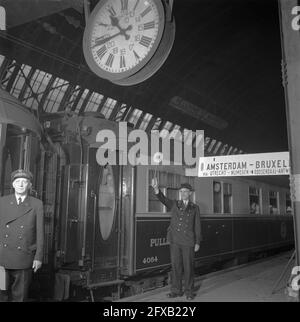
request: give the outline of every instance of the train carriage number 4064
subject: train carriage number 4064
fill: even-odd
[[[154,256],[150,257],[145,257],[142,262],[144,263],[142,264],[147,264],[154,263],[158,262],[158,260],[157,256]]]

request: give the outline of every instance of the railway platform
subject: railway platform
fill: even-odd
[[[290,260],[294,252],[290,251],[281,254],[220,271],[200,276],[195,279],[195,298],[191,302],[290,302],[297,300],[288,294],[286,286],[295,260]],[[167,294],[170,290],[169,285],[161,288],[153,290],[137,295],[120,299],[119,302],[187,302],[185,295],[174,299],[167,298]]]

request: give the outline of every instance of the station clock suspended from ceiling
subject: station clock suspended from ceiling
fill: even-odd
[[[109,80],[114,83],[125,86],[137,84],[147,79],[151,76],[160,68],[167,58],[173,45],[175,36],[175,24],[172,14],[172,10],[167,0],[100,0],[93,10],[87,21],[83,39],[83,50],[86,61],[91,70],[100,77]]]

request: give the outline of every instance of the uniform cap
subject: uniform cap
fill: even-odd
[[[192,186],[188,183],[182,183],[179,189],[184,189],[182,188],[189,189],[191,192],[193,190]]]
[[[11,181],[12,183],[15,179],[20,178],[25,178],[29,180],[31,182],[33,178],[33,176],[31,172],[26,170],[20,169],[13,171],[11,175]]]

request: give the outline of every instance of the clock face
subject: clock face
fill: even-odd
[[[113,80],[123,79],[136,73],[151,59],[158,47],[163,34],[165,21],[164,16],[164,9],[161,0],[101,0],[94,9],[89,19],[85,30],[83,47],[86,60],[91,70],[101,77]]]

